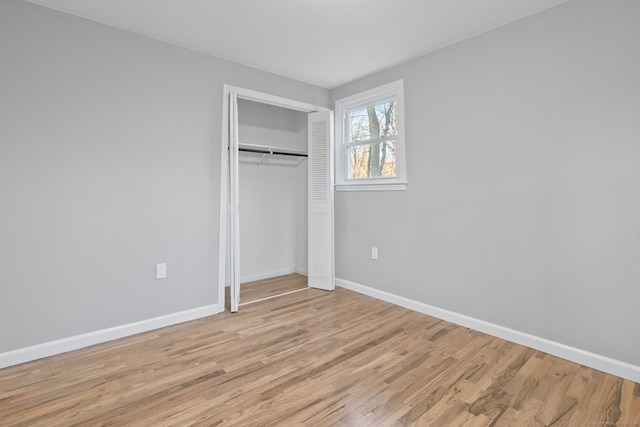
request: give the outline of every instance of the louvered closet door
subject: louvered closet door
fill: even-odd
[[[333,170],[333,113],[329,111],[323,111],[308,114],[308,129],[309,139],[308,151],[310,155],[308,186],[309,207],[308,230],[308,286],[325,290],[334,290],[334,245]]]

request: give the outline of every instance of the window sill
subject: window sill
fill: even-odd
[[[403,191],[407,190],[408,183],[404,182],[405,183],[391,183],[385,184],[381,183],[361,184],[341,184],[335,185],[335,190],[343,192],[364,191]]]

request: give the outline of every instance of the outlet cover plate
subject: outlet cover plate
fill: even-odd
[[[156,279],[163,279],[167,277],[167,263],[158,263],[156,267]]]

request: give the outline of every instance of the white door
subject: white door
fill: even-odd
[[[229,123],[229,133],[228,137],[229,143],[229,184],[230,236],[230,304],[231,312],[237,312],[239,307],[240,291],[240,253],[239,249],[240,245],[239,208],[239,171],[238,148],[238,124],[237,93],[232,90],[229,93],[229,109],[228,113]]]
[[[334,190],[333,179],[333,113],[329,111],[321,111],[308,114],[308,133],[309,137],[308,146],[309,159],[308,170],[308,277],[308,287],[326,290],[334,290],[334,207],[333,194]]]

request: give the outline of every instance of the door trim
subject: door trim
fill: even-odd
[[[222,137],[220,147],[221,151],[220,164],[220,197],[218,257],[218,304],[224,312],[226,308],[225,294],[226,278],[227,236],[227,220],[229,213],[229,154],[228,150],[229,144],[229,95],[232,91],[236,93],[237,99],[247,100],[308,113],[320,111],[330,111],[330,108],[294,100],[245,88],[224,84],[223,91]]]

